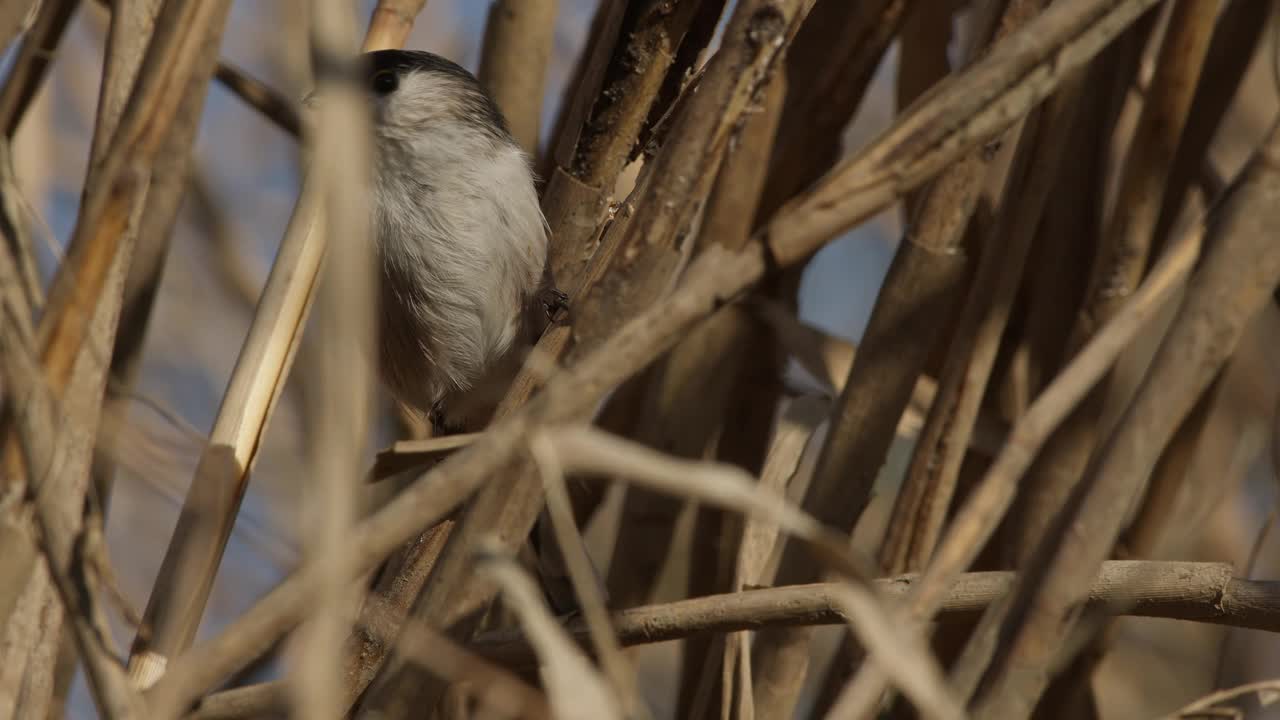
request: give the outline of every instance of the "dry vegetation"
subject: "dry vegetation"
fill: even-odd
[[[1265,499],[1275,498],[1280,260],[1280,48],[1267,28],[1280,26],[1273,0],[599,0],[550,123],[543,109],[563,48],[556,35],[564,0],[493,0],[477,69],[538,164],[557,283],[572,309],[549,325],[490,426],[462,436],[427,438],[419,419],[381,406],[370,366],[374,277],[366,220],[367,119],[345,86],[306,124],[294,98],[313,85],[306,57],[350,58],[360,47],[354,2],[277,2],[278,32],[254,36],[286,70],[266,82],[229,62],[231,0],[0,0],[0,41],[11,61],[0,92],[0,439],[0,717],[42,718],[92,710],[68,705],[80,670],[97,714],[108,718],[407,717],[706,718],[1076,718],[1262,716],[1280,691],[1280,664],[1264,651],[1280,627],[1280,591]],[[304,149],[295,204],[265,280],[237,237],[250,213],[219,196],[193,148],[212,85],[228,88],[282,142]],[[850,230],[904,225],[858,346],[801,321],[797,294],[814,255]],[[71,191],[79,200],[55,269],[42,273],[43,202],[57,142],[44,92],[55,72],[102,75],[96,101],[75,113],[93,134]],[[147,353],[198,356],[211,336],[236,338],[198,369],[224,390],[199,432],[149,397]],[[364,49],[410,46],[424,0],[379,0],[368,19]],[[288,575],[261,589],[226,568],[233,530],[271,546]],[[191,329],[193,277],[248,329]],[[181,500],[175,526],[148,519],[128,498],[140,483]],[[267,530],[244,509],[247,491],[276,496]],[[101,58],[86,50],[74,18],[103,38]],[[244,160],[237,136],[222,134],[216,151]],[[202,255],[172,240],[196,228]]]

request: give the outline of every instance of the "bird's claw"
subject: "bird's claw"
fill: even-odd
[[[543,293],[542,302],[548,321],[555,321],[562,312],[567,312],[569,308],[569,299],[567,294],[555,288],[548,288]]]
[[[461,434],[466,430],[462,427],[450,422],[447,418],[447,412],[444,399],[440,399],[433,404],[430,412],[429,417],[433,430],[433,434],[437,436],[441,436]]]

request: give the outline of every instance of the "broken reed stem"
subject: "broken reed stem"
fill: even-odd
[[[68,587],[58,575],[68,572],[80,519],[92,444],[100,412],[107,367],[103,360],[114,339],[124,277],[131,261],[139,217],[159,150],[168,142],[187,87],[204,87],[208,79],[197,79],[199,62],[210,37],[218,38],[225,23],[229,2],[167,5],[155,21],[155,33],[148,37],[114,31],[120,53],[110,55],[93,147],[87,187],[65,262],[59,268],[49,306],[42,320],[40,357],[45,381],[53,397],[62,400],[69,416],[60,425],[59,455],[65,465],[41,483],[56,485],[56,492],[46,489],[37,504],[58,502],[58,520],[49,508],[40,508],[54,577],[81,645],[100,642],[98,628],[90,627],[91,595]],[[44,642],[55,642],[62,612],[54,609]],[[94,673],[93,689],[100,693],[116,672],[111,673]],[[134,7],[149,18],[154,15],[154,5]],[[103,712],[109,715],[131,712],[117,707]],[[10,447],[6,444],[6,467],[12,469]],[[135,80],[131,67],[141,60]]]
[[[319,190],[308,176],[303,186],[249,331],[234,368],[162,564],[143,618],[151,630],[151,637],[137,636],[130,657],[131,674],[142,687],[148,687],[165,672],[169,660],[190,646],[203,612],[248,481],[248,469],[256,456],[264,427],[280,395],[309,309],[326,244],[316,229]],[[413,15],[404,15],[423,1],[383,0],[376,9],[365,44],[367,49],[408,34]]]

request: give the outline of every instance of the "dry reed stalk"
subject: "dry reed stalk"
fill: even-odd
[[[548,434],[557,447],[565,470],[594,474],[615,474],[664,492],[685,495],[694,500],[773,522],[805,545],[833,571],[847,579],[838,585],[833,599],[841,607],[851,630],[927,717],[959,717],[960,711],[941,682],[940,670],[914,628],[900,624],[868,581],[869,561],[847,547],[847,541],[809,515],[787,503],[775,493],[757,484],[752,476],[732,466],[679,460],[593,429],[581,428],[556,431]]]
[[[829,412],[829,403],[822,399],[798,398],[789,405],[779,423],[769,448],[759,482],[761,488],[782,495],[786,494],[797,472],[802,454],[813,441],[814,433]],[[720,709],[735,708],[738,716],[748,720],[754,719],[753,684],[749,636],[743,632],[725,637],[719,644],[724,650],[719,666],[712,665],[706,669],[698,691],[713,694],[715,685],[705,691],[701,688],[708,683],[707,676],[719,669]],[[750,587],[762,587],[772,584],[774,573],[770,571],[769,562],[779,541],[778,526],[770,522],[749,518],[742,525],[740,541],[737,546],[730,592],[739,593]],[[713,696],[708,702],[718,702]]]
[[[903,19],[899,41],[901,45],[895,89],[896,105],[899,111],[906,109],[928,90],[953,71],[946,51],[952,37],[954,19],[951,13],[938,11],[920,4],[913,4]]]
[[[1069,337],[1067,352],[1072,352],[1114,313],[1117,303],[1130,293],[1145,270],[1178,142],[1189,112],[1219,3],[1215,0],[1181,0],[1173,8],[1156,67],[1121,174],[1114,205],[1117,209],[1107,225],[1090,277],[1087,293]],[[1079,408],[1046,447],[1027,481],[1048,508],[1062,508],[1084,471],[1097,442],[1097,426],[1108,389],[1103,385]]]
[[[654,370],[634,437],[644,444],[687,459],[703,456],[720,425],[725,407],[737,382],[745,341],[755,323],[741,307],[729,307],[715,314],[673,349],[666,359]],[[695,242],[702,247],[712,242],[736,252],[750,240],[751,224],[765,179],[771,144],[783,95],[780,85],[771,82],[727,157],[709,199]],[[671,527],[682,501],[677,498],[636,490],[627,493],[612,556],[608,584],[612,606],[627,607],[642,603],[649,594],[670,548]]]
[[[305,550],[313,562],[323,566],[327,559],[341,552],[357,515],[359,482],[371,420],[374,372],[377,285],[368,194],[372,173],[372,119],[367,107],[366,90],[346,68],[357,66],[357,38],[349,6],[337,0],[316,0],[312,5],[311,49],[314,57],[331,58],[319,70],[316,92],[322,93],[315,132],[315,157],[309,173],[323,202],[317,231],[324,240],[328,256],[318,293],[316,319],[326,342],[315,348],[312,397],[317,407],[309,438],[307,473],[316,485],[304,508],[311,530]],[[309,718],[344,716],[343,654],[350,629],[347,617],[357,599],[356,590],[338,568],[331,568],[322,579],[309,617],[298,630],[291,681],[293,714]]]
[[[306,179],[251,326],[232,374],[147,606],[144,618],[153,632],[149,638],[137,637],[130,656],[131,674],[142,687],[148,687],[164,672],[169,660],[189,647],[194,637],[247,483],[249,469],[256,456],[263,431],[283,388],[310,304],[325,247],[322,237],[316,232],[317,192],[314,181]],[[375,10],[365,42],[365,49],[388,47],[385,43],[407,36],[412,19],[425,0],[382,0]]]
[[[106,376],[105,349],[113,344],[120,299],[136,233],[136,225],[158,152],[167,139],[183,94],[178,89],[200,82],[195,76],[206,37],[220,35],[229,5],[215,2],[197,6],[167,6],[155,20],[156,32],[126,33],[113,29],[118,51],[109,56],[86,194],[66,258],[55,279],[50,305],[41,323],[40,354],[43,375],[54,398],[62,398],[67,416],[56,442],[62,467],[42,484],[44,497],[37,500],[37,513],[49,551],[55,584],[69,609],[76,637],[89,657],[96,694],[107,715],[129,714],[127,692],[116,686],[119,679],[93,651],[98,637],[80,597],[61,580],[70,567],[72,548],[79,526],[89,459]],[[144,5],[130,5],[131,18],[149,27],[155,10]],[[56,646],[60,613],[56,608],[44,642]],[[6,448],[6,467],[13,470],[12,456]],[[57,509],[45,505],[56,497]]]
[[[974,279],[928,419],[922,432],[893,512],[881,559],[890,573],[917,570],[926,566],[946,522],[957,487],[961,467],[996,358],[1022,279],[1023,271],[1046,202],[1054,186],[1081,99],[1086,91],[1084,72],[1067,81],[1048,105],[1025,122],[1017,158],[1006,187],[1004,207]]]
[[[530,451],[542,477],[547,506],[547,513],[557,545],[561,550],[568,577],[591,636],[593,649],[626,717],[648,717],[649,713],[640,694],[634,667],[623,653],[609,618],[604,595],[579,529],[575,522],[570,498],[566,486],[565,475],[557,449],[542,436],[530,439]]]
[[[41,86],[57,47],[72,15],[79,4],[79,0],[45,0],[41,5],[35,23],[28,32],[14,61],[4,88],[0,93],[0,129],[6,137],[12,139],[37,91]],[[13,12],[15,6],[11,3],[5,13]],[[0,47],[9,45],[6,39]]]
[[[35,399],[14,398],[17,431],[43,435],[67,457],[55,468],[60,476],[46,479],[44,469],[24,478],[23,459],[33,468],[47,468],[30,460],[42,454],[29,440],[21,453],[8,454],[6,470],[13,480],[5,488],[10,509],[5,525],[30,538],[14,549],[20,558],[23,546],[35,549],[37,539],[24,496],[40,481],[50,495],[66,494],[66,505],[54,516],[42,520],[58,524],[50,530],[57,539],[81,529],[81,506],[75,503],[87,493],[87,469],[99,410],[81,398],[100,392],[106,371],[95,362],[112,343],[118,299],[117,289],[126,271],[136,233],[136,221],[126,231],[118,258],[113,258],[104,289],[108,299],[97,308],[88,342],[91,351],[83,354],[62,396],[69,399],[66,407],[23,409],[22,404]],[[7,578],[22,600],[15,615],[6,614],[5,666],[11,669],[7,678],[28,685],[20,699],[15,688],[0,688],[7,714],[48,714],[56,703],[57,655],[65,657],[68,642],[59,642],[65,612],[45,565],[26,567],[24,575]],[[118,123],[146,47],[158,2],[133,5],[131,19],[142,21],[143,27],[134,36],[119,28],[110,39],[87,182],[93,181]],[[15,126],[34,92],[10,92],[39,83],[48,65],[29,55],[25,64],[16,66],[5,91]],[[60,432],[52,426],[31,429],[39,413],[60,413],[77,425],[78,434]],[[55,281],[55,301],[65,301],[72,282],[68,264],[63,264]],[[18,308],[10,304],[8,315],[29,323],[33,306]],[[42,42],[32,36],[23,48],[39,48]],[[19,259],[27,249],[15,244],[13,252]],[[29,346],[14,346],[14,352],[30,352]],[[47,10],[55,14],[65,9],[54,6]],[[39,391],[47,393],[42,379]],[[131,209],[137,212],[141,199]],[[25,563],[15,563],[20,571]]]
[[[1052,93],[1064,74],[1081,67],[1155,0],[1128,0],[1117,5],[1103,0],[1078,0],[1053,8],[982,61],[947,81],[907,118],[864,153],[849,160],[761,233],[783,266],[806,257],[836,233],[886,207],[901,192],[909,191]],[[593,410],[605,393],[646,365],[722,302],[762,279],[767,269],[763,247],[756,245],[734,255],[713,247],[691,266],[682,284],[670,296],[631,320],[615,335],[553,377],[531,404],[508,414],[475,442],[405,489],[395,500],[353,529],[347,553],[334,559],[352,579],[369,570],[400,544],[460,504],[519,448],[519,438],[534,426],[568,420]],[[296,625],[319,575],[316,567],[307,564],[216,637],[190,651],[147,695],[160,708],[181,708]]]
[[[828,524],[851,531],[870,498],[871,491],[925,362],[949,324],[967,264],[962,242],[994,155],[985,148],[972,150],[916,196],[916,214],[888,272],[863,335],[860,351],[853,364],[832,417],[832,426],[818,460],[805,504]],[[755,703],[766,717],[784,714],[795,706],[806,674],[811,631],[803,627],[761,633],[754,648],[757,678]],[[1043,3],[1033,0],[1018,0],[1005,8],[1001,30],[992,32],[989,42],[998,42],[1029,21]],[[782,559],[779,583],[796,584],[818,580],[814,564],[790,552]],[[947,411],[950,398],[945,396],[941,407],[935,403],[931,418]],[[1022,130],[1011,127],[1002,137],[1015,139]],[[908,569],[889,562],[883,566],[894,572]],[[902,492],[908,496],[916,488],[909,484]],[[901,522],[890,525],[891,530],[908,526]],[[960,331],[957,339],[968,340]],[[934,432],[933,422],[925,430]]]
[[[899,52],[895,91],[896,109],[900,114],[929,89],[953,71],[946,50],[952,37],[955,19],[951,12],[941,12],[922,3],[915,3],[910,7],[903,20],[899,40]],[[912,194],[905,199],[902,205],[902,217],[904,224],[911,221],[920,194]]]
[[[296,138],[302,134],[302,124],[297,107],[297,103],[285,98],[277,91],[225,59],[218,58],[214,77],[248,106],[256,110],[284,132]],[[97,0],[98,6],[110,11],[117,0]],[[73,5],[80,0],[71,0]]]
[[[481,657],[472,650],[459,645],[447,636],[414,621],[405,622],[400,611],[372,597],[362,606],[358,624],[380,642],[389,643],[399,637],[414,660],[433,672],[468,688],[482,710],[491,710],[501,716],[547,720],[551,717],[545,694],[527,684],[513,673]],[[203,698],[186,720],[231,720],[237,718],[257,718],[287,710],[287,689],[283,681],[272,681],[215,693]]]
[[[711,44],[719,27],[727,4],[727,0],[701,0],[683,38],[680,43],[661,87],[653,102],[643,131],[637,143],[635,155],[650,151],[657,146],[657,131],[664,127],[664,122],[676,108],[682,96],[696,81],[704,62],[712,51]]]
[[[788,55],[787,62],[788,93],[776,140],[767,183],[759,209],[759,218],[766,221],[784,204],[823,175],[839,159],[844,130],[860,105],[881,58],[896,34],[909,5],[922,2],[918,0],[875,0],[871,2],[848,3],[841,0],[816,0]]]
[[[1088,605],[1107,613],[1186,620],[1278,632],[1274,610],[1280,603],[1280,590],[1273,581],[1257,581],[1233,576],[1232,566],[1224,563],[1168,561],[1107,561],[1089,590]],[[614,611],[612,620],[620,641],[627,646],[667,642],[703,633],[754,631],[767,626],[797,624],[828,625],[845,623],[844,615],[827,594],[833,582],[804,585],[748,589],[736,592]],[[1014,572],[971,572],[959,575],[945,590],[936,615],[939,622],[967,621],[1012,591],[1018,579]],[[518,630],[494,630],[477,638],[472,648],[483,656],[508,667],[526,667],[536,659]],[[922,578],[917,574],[878,579],[875,584],[885,597],[902,602],[909,598]],[[566,630],[580,643],[588,642],[588,631],[581,620],[567,621]]]
[[[403,48],[412,30],[416,18],[422,12],[427,0],[378,0],[372,14],[362,47],[363,51]]]
[[[531,157],[537,155],[541,114],[547,70],[553,47],[558,0],[497,0],[490,5],[478,75],[480,81],[489,91],[506,117],[514,138]]]
[[[1161,243],[1177,218],[1191,184],[1207,156],[1208,148],[1241,84],[1244,74],[1260,43],[1263,28],[1272,9],[1270,4],[1256,0],[1235,0],[1224,7],[1215,26],[1186,125],[1173,162],[1165,200],[1155,232],[1155,242]],[[1221,385],[1219,377],[1200,399],[1191,414],[1179,429],[1158,462],[1140,512],[1127,531],[1123,544],[1130,557],[1141,558],[1153,557],[1160,545],[1159,537],[1175,510],[1176,498],[1181,491],[1184,477]]]
[[[1103,241],[1107,183],[1098,181],[1112,165],[1110,153],[1123,101],[1136,81],[1139,62],[1159,13],[1149,12],[1099,55],[1089,69],[1088,86],[1104,88],[1103,92],[1089,93],[1079,111],[1078,129],[1072,143],[1078,162],[1066,163],[1059,173],[1061,190],[1051,196],[1041,228],[1046,256],[1041,258],[1043,270],[1037,275],[1027,311],[1025,346],[1013,352],[1025,352],[1025,392],[1034,397],[1071,358],[1070,336],[1083,300],[1098,247]],[[1013,568],[1033,549],[1036,537],[1052,522],[1063,502],[1056,489],[1028,482],[1017,497],[1017,507],[1006,520],[1005,558]],[[1059,260],[1056,250],[1067,256]]]
[[[32,646],[7,648],[10,662],[26,666],[26,673],[43,675],[44,680],[29,684],[24,698],[5,698],[5,704],[14,718],[47,707],[52,697],[52,662],[42,668],[41,658],[54,659],[54,652],[39,652],[38,647],[57,648],[63,612],[68,617],[77,650],[85,665],[86,678],[101,717],[125,720],[145,716],[140,696],[130,684],[108,640],[111,634],[101,607],[95,603],[96,591],[78,527],[67,522],[67,509],[60,492],[72,470],[88,470],[84,463],[76,469],[77,458],[64,452],[68,435],[57,428],[77,418],[64,416],[31,355],[31,346],[14,330],[18,324],[9,319],[13,308],[5,307],[4,331],[0,331],[0,356],[4,377],[18,389],[9,393],[9,409],[16,421],[10,425],[29,472],[24,493],[32,508],[34,534],[11,538],[22,543],[37,542],[47,561],[25,584],[39,598],[47,591],[47,583],[51,583],[57,596],[48,628],[53,637],[39,638]],[[11,622],[24,620],[20,617],[10,617]]]
[[[622,707],[605,680],[554,619],[543,602],[537,585],[513,560],[502,555],[502,547],[493,542],[492,547],[482,547],[479,568],[481,573],[492,578],[499,586],[524,628],[539,657],[539,670],[554,716],[568,720],[621,720],[624,716]]]
[[[1202,169],[1208,158],[1208,149],[1243,81],[1245,74],[1258,48],[1274,6],[1265,0],[1229,0],[1219,13],[1202,67],[1188,119],[1181,135],[1170,171],[1164,201],[1155,231],[1155,243],[1163,242],[1175,225],[1183,208],[1187,191],[1203,176]]]
[[[79,526],[86,479],[106,376],[104,359],[113,343],[124,275],[128,270],[137,231],[137,219],[144,202],[152,168],[177,113],[178,87],[202,84],[195,76],[198,57],[207,35],[218,36],[225,21],[225,4],[214,4],[194,11],[174,10],[155,20],[155,4],[130,5],[129,19],[142,25],[140,32],[124,23],[113,27],[113,51],[109,57],[92,154],[86,195],[66,259],[55,278],[50,305],[41,323],[41,358],[53,396],[63,398],[69,419],[60,430],[70,439],[58,441],[66,461],[52,491],[64,504],[60,524],[50,532],[67,543]],[[55,608],[43,642],[56,645],[60,612]],[[149,29],[154,22],[158,29],[153,37]]]
[[[1160,720],[1189,720],[1190,718],[1219,716],[1230,717],[1241,717],[1241,713],[1232,708],[1215,708],[1215,706],[1255,693],[1261,703],[1266,705],[1275,692],[1280,691],[1280,680],[1273,679],[1255,682],[1212,693],[1189,704],[1175,712],[1165,716]]]
[[[539,158],[539,176],[549,181],[557,167],[563,172],[572,165],[580,132],[600,93],[608,66],[620,36],[628,0],[602,0],[596,7],[588,32],[586,44],[576,62],[555,120],[547,150]]]
[[[181,205],[184,198],[196,135],[199,127],[211,75],[218,61],[221,35],[207,37],[192,75],[198,80],[186,88],[163,148],[157,154],[146,193],[146,211],[137,228],[137,240],[125,283],[116,339],[111,351],[110,376],[105,403],[112,404],[127,401],[140,370],[142,351]],[[96,495],[105,516],[110,504],[116,467],[110,456],[116,454],[111,435],[100,432],[91,471]]]
[[[618,25],[619,48],[603,41],[594,47],[586,75],[592,82],[583,82],[573,100],[582,116],[579,124],[567,125],[556,149],[556,166],[552,169],[542,206],[553,232],[550,262],[552,275],[563,290],[578,287],[596,250],[600,229],[616,180],[630,158],[654,102],[699,4],[708,0],[681,2],[675,8],[663,0],[646,0],[642,4],[624,7],[622,2],[609,7],[614,15],[602,20],[608,26]],[[585,95],[586,90],[599,88],[598,94]]]
[[[1071,627],[1082,581],[1086,584],[1111,552],[1121,527],[1163,448],[1233,350],[1249,317],[1268,299],[1280,278],[1280,254],[1267,239],[1267,229],[1278,221],[1276,199],[1280,182],[1275,170],[1280,162],[1280,125],[1276,126],[1242,175],[1237,191],[1218,208],[1211,232],[1216,236],[1199,271],[1191,280],[1185,298],[1116,434],[1101,449],[1096,470],[1069,511],[1074,528],[1057,543],[1046,542],[1040,582],[1027,580],[1035,589],[1023,585],[1013,606],[1004,660],[988,670],[989,689],[977,706],[981,717],[1020,717],[1028,714],[1045,686],[1045,672],[1053,658],[1045,636],[1062,637]]]
[[[26,343],[34,334],[34,322],[45,301],[44,290],[36,265],[35,248],[29,225],[30,214],[21,193],[13,164],[12,149],[7,139],[0,139],[0,221],[5,229],[3,240],[0,245],[0,270],[9,281],[0,290],[0,301],[7,305]],[[6,613],[0,612],[0,618],[6,617]]]
[[[280,129],[292,137],[299,138],[302,133],[302,121],[295,103],[285,98],[273,89],[227,61],[223,60],[218,63],[215,77],[219,82],[249,106],[256,110]]]
[[[769,335],[747,309],[734,305],[718,312],[694,330],[668,354],[661,383],[655,395],[657,422],[649,426],[649,437],[659,439],[655,447],[696,451],[686,457],[699,457],[712,446],[718,457],[754,474],[762,467],[777,400],[770,384],[759,383],[758,365],[773,366],[776,353],[768,344]],[[698,244],[718,243],[734,251],[749,243],[786,94],[785,77],[778,76],[763,90],[758,104],[725,160],[700,223]],[[731,590],[741,524],[720,509],[698,508],[691,548],[689,597]],[[720,714],[720,661],[724,654],[723,638],[698,637],[685,643],[677,715],[702,717]],[[754,398],[762,407],[752,411],[748,397]],[[714,447],[709,443],[719,429],[719,438]],[[699,693],[705,698],[697,709]]]
[[[105,404],[127,402],[140,369],[142,350],[184,193],[193,148],[212,74],[218,59],[222,33],[214,33],[204,39],[193,70],[193,81],[184,90],[169,131],[152,167],[145,196],[145,213],[138,222],[135,230],[137,237],[124,284],[115,340],[111,352]],[[104,517],[108,511],[117,467],[112,456],[116,454],[112,424],[106,422],[97,437],[91,472],[96,507]],[[59,666],[59,684],[69,689],[71,677],[61,677],[75,672],[74,659]],[[114,32],[137,32],[131,26]]]
[[[1045,442],[1097,382],[1106,375],[1117,358],[1185,280],[1198,257],[1204,229],[1199,224],[1168,249],[1156,267],[1119,313],[1083,348],[1035,401],[1014,427],[1002,450],[980,484],[970,493],[956,515],[908,601],[911,613],[918,622],[927,622],[937,610],[945,588],[971,564],[993,534],[1015,496],[1022,477]],[[863,695],[871,702],[877,701],[884,686],[873,668],[864,667],[850,685],[871,689]]]

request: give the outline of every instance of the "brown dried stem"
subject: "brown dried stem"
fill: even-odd
[[[1173,618],[1278,632],[1280,627],[1272,611],[1280,602],[1280,590],[1275,582],[1234,578],[1230,564],[1213,563],[1137,561],[1107,561],[1089,590],[1088,603],[1104,612],[1149,617]],[[612,620],[620,641],[627,646],[671,641],[703,633],[754,630],[781,625],[826,625],[843,623],[844,618],[827,593],[830,582],[742,591],[615,611]],[[1014,572],[981,572],[958,575],[943,591],[936,618],[942,622],[969,619],[1011,591],[1018,580]],[[501,630],[480,635],[471,647],[485,657],[509,666],[522,666],[534,659],[528,646],[515,631]],[[877,587],[885,597],[902,601],[910,597],[921,580],[917,574],[876,580]],[[581,643],[587,642],[586,626],[580,621],[571,621],[566,628]]]
[[[0,93],[0,131],[11,140],[42,83],[67,25],[79,4],[79,0],[45,0],[41,6],[35,23],[28,32],[10,70],[7,81]],[[16,11],[16,6],[11,2],[4,11],[6,22],[13,17],[8,14]],[[0,49],[8,45],[8,39],[0,36]],[[26,2],[29,10],[33,2]]]
[[[505,116],[514,137],[530,156],[536,155],[547,68],[552,53],[558,0],[496,0],[490,6],[478,76],[480,81],[488,90]]]
[[[1111,316],[1136,285],[1145,270],[1179,138],[1186,121],[1219,3],[1214,0],[1181,0],[1174,8],[1133,140],[1126,157],[1114,205],[1117,209],[1108,223],[1094,263],[1085,297],[1069,337],[1067,352],[1072,352]],[[1084,472],[1097,442],[1097,426],[1108,389],[1101,385],[1059,430],[1039,458],[1028,481],[1041,507],[1061,508]],[[1050,518],[1041,518],[1037,523],[1048,523]]]
[[[715,314],[680,343],[654,372],[648,399],[634,437],[643,443],[684,458],[702,457],[722,420],[723,409],[737,380],[745,342],[755,323],[741,307],[729,307]],[[732,251],[740,250],[750,239],[751,223],[766,175],[771,142],[775,129],[783,91],[772,82],[763,97],[761,106],[745,121],[744,128],[718,177],[699,234],[699,244],[717,243]],[[671,527],[680,504],[679,499],[632,489],[627,495],[611,561],[608,584],[612,605],[625,608],[645,601],[670,547]]]
[[[1087,91],[1082,71],[1066,82],[1052,101],[1026,121],[1014,166],[1005,187],[1003,209],[976,273],[939,384],[939,390],[918,443],[895,507],[881,560],[890,572],[918,570],[927,564],[946,521],[978,413],[1017,294],[1046,201],[1057,180],[1057,175],[1083,94]]]
[[[1117,357],[1162,307],[1189,274],[1199,254],[1204,227],[1197,225],[1170,248],[1123,309],[1095,336],[1041,394],[1015,426],[984,479],[964,502],[908,601],[911,613],[921,623],[929,620],[940,605],[945,588],[972,563],[996,529],[1018,490],[1019,482],[1039,450],[1063,420],[1111,368]],[[875,670],[865,666],[853,683],[874,686]],[[866,694],[872,701],[880,696],[878,691]]]
[[[1081,489],[1081,500],[1068,510],[1073,529],[1054,544],[1046,543],[1040,580],[1024,580],[1009,617],[1008,654],[989,671],[989,692],[978,707],[981,717],[1021,717],[1027,715],[1044,688],[1045,672],[1055,656],[1056,642],[1045,643],[1046,636],[1063,637],[1072,625],[1072,609],[1081,596],[1081,583],[1087,583],[1111,552],[1125,518],[1166,443],[1234,349],[1248,319],[1267,301],[1280,278],[1280,250],[1267,239],[1267,229],[1280,221],[1280,208],[1275,200],[1280,192],[1280,128],[1277,124],[1244,173],[1236,192],[1219,208],[1210,231],[1216,236],[1200,270],[1191,281],[1186,297],[1134,399],[1118,424],[1118,431],[1101,450],[1097,470]]]
[[[372,412],[370,400],[375,388],[370,358],[376,356],[375,329],[377,285],[367,189],[372,179],[372,134],[364,87],[340,75],[320,73],[316,82],[325,99],[318,111],[313,165],[310,170],[323,200],[320,233],[336,240],[328,244],[330,253],[318,292],[316,321],[326,341],[313,351],[314,371],[303,376],[315,384],[311,393],[318,408],[309,436],[307,474],[315,486],[304,508],[311,529],[306,548],[311,560],[323,567],[327,559],[341,551],[357,514],[358,488]],[[344,693],[341,674],[349,608],[356,600],[355,589],[336,567],[323,576],[310,616],[299,629],[296,645],[297,663],[290,677],[294,712],[299,717],[338,716]],[[311,51],[355,65],[357,39],[347,6],[339,0],[315,0],[312,5]]]
[[[408,39],[416,18],[425,6],[427,0],[378,0],[370,19],[368,30],[365,37],[362,49],[366,51],[402,48]]]
[[[919,196],[917,212],[886,276],[839,400],[804,505],[830,525],[851,531],[869,500],[873,484],[886,457],[896,429],[936,339],[945,335],[967,265],[962,242],[994,154],[976,148],[950,167]],[[754,664],[757,675],[755,702],[766,717],[788,713],[797,701],[803,680],[811,632],[804,627],[764,633],[756,641]],[[795,584],[816,581],[818,568],[793,552],[784,554],[778,583]],[[1029,20],[1040,4],[1034,0],[1020,0],[1009,5],[1002,38]],[[931,417],[942,414],[951,400],[935,404]],[[892,571],[908,570],[891,562],[884,566]],[[842,666],[832,671],[839,675],[850,671]],[[896,523],[891,528],[908,527],[907,523]],[[1009,130],[1004,134],[1015,136],[1021,131]]]

